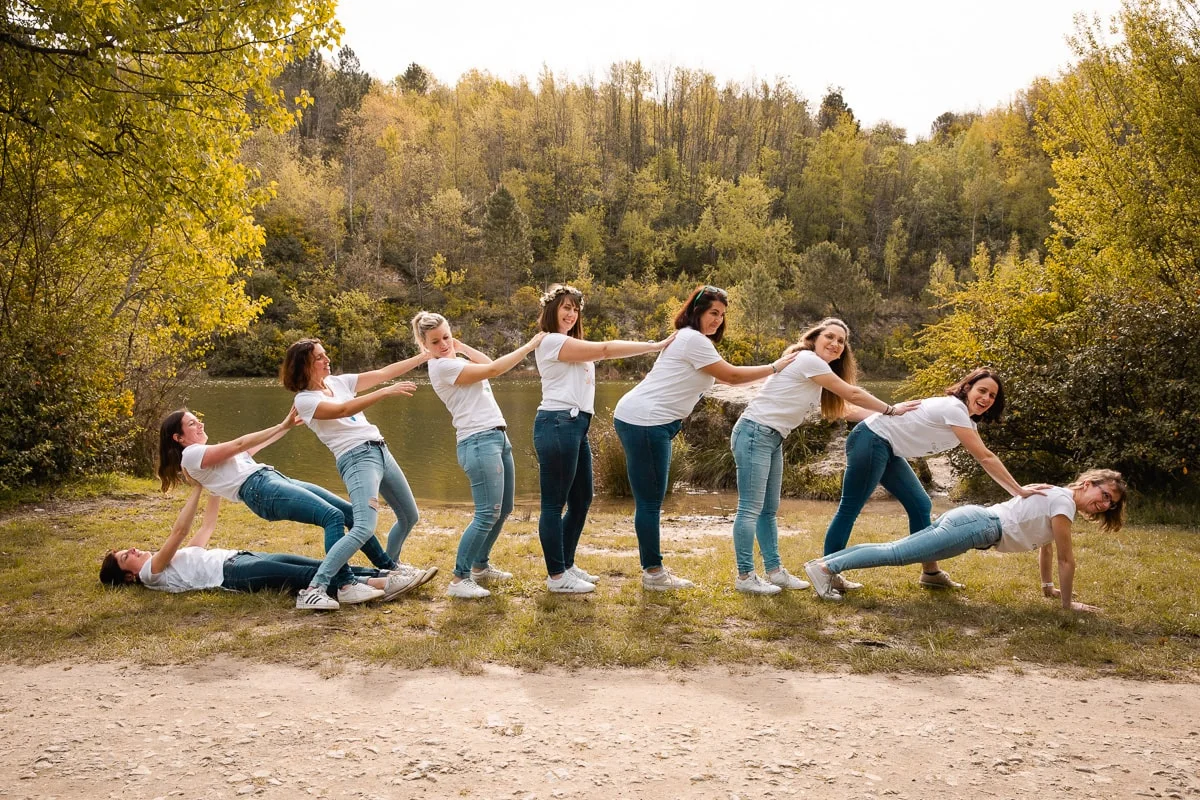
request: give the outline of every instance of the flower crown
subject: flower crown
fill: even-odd
[[[541,296],[539,300],[539,307],[543,308],[562,294],[570,294],[575,300],[580,311],[582,311],[584,304],[582,292],[573,286],[563,284],[559,284],[552,287]]]

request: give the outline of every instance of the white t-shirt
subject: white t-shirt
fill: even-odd
[[[721,357],[710,339],[693,328],[686,327],[678,330],[674,341],[658,357],[649,373],[641,382],[619,400],[614,410],[614,417],[628,424],[644,426],[662,425],[679,420],[690,414],[702,395],[714,385],[716,379],[700,370],[719,361]]]
[[[185,447],[182,453],[182,465],[189,475],[212,493],[234,502],[240,502],[239,491],[242,485],[249,476],[266,467],[254,461],[246,452],[238,453],[233,458],[226,459],[207,469],[201,467],[204,454],[209,445],[195,444]]]
[[[887,416],[876,412],[864,421],[872,431],[890,443],[894,454],[903,458],[915,458],[948,451],[959,445],[959,441],[951,427],[976,429],[977,425],[970,417],[965,404],[953,395],[923,399],[919,408],[902,416]]]
[[[1023,552],[1035,549],[1053,541],[1051,518],[1060,514],[1073,522],[1076,510],[1072,491],[1061,487],[1053,487],[1044,494],[1021,498],[1016,497],[991,507],[990,511],[1000,518],[1002,525],[1002,538],[995,548],[999,552]]]
[[[833,373],[830,365],[812,351],[804,350],[798,353],[796,358],[777,374],[770,376],[759,392],[743,411],[742,417],[775,430],[784,438],[807,418],[820,413],[821,386],[810,379],[815,376]]]
[[[139,572],[139,578],[143,585],[151,589],[173,593],[218,588],[222,586],[224,578],[223,570],[225,562],[239,551],[228,549],[208,549],[201,547],[185,547],[179,549],[170,563],[161,573],[152,574],[152,559],[147,560]]]
[[[368,441],[381,441],[383,437],[378,428],[369,422],[362,411],[348,417],[321,420],[313,418],[320,401],[339,403],[354,399],[356,393],[357,373],[326,377],[324,386],[332,391],[332,397],[319,390],[304,390],[295,395],[294,404],[301,419],[333,453],[335,459],[352,449]]]
[[[477,433],[506,425],[503,415],[495,400],[489,383],[486,379],[463,386],[455,385],[457,379],[467,364],[466,360],[455,357],[430,359],[427,363],[430,380],[435,391],[451,414],[456,433],[456,441],[460,442]]]
[[[558,333],[548,333],[539,344],[535,352],[537,366],[542,382],[542,401],[537,410],[558,411],[577,409],[588,414],[594,414],[595,382],[595,368],[593,362],[565,362],[557,359],[564,343],[571,337]]]

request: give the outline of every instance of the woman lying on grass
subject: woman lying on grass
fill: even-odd
[[[1120,473],[1102,468],[1085,472],[1066,487],[1050,487],[1045,493],[1015,498],[989,507],[970,505],[949,510],[932,525],[894,542],[859,544],[808,562],[804,568],[817,594],[826,600],[841,600],[841,594],[833,585],[834,578],[846,570],[886,566],[899,566],[948,558],[973,550],[994,548],[1001,552],[1021,552],[1041,548],[1039,561],[1043,594],[1061,598],[1063,609],[1094,612],[1101,609],[1071,599],[1075,567],[1070,529],[1077,511],[1106,531],[1117,531],[1124,525],[1126,484]],[[1057,550],[1059,588],[1053,582],[1052,563]]]
[[[322,561],[287,553],[256,553],[240,550],[208,548],[207,544],[215,528],[218,504],[209,502],[201,526],[186,547],[180,547],[194,522],[203,488],[196,484],[176,520],[171,533],[157,553],[130,548],[106,553],[100,569],[100,582],[116,587],[134,583],[156,590],[174,593],[217,588],[234,591],[256,591],[264,589],[282,589],[297,591],[308,587]],[[341,586],[355,581],[355,575],[362,576],[371,587],[383,590],[387,583],[386,571],[344,567],[334,577],[334,585]],[[396,592],[384,598],[389,600],[403,592]]]

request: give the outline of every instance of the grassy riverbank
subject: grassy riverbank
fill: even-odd
[[[916,587],[916,567],[857,573],[868,587],[840,605],[818,602],[808,590],[768,598],[748,597],[732,590],[731,506],[725,496],[701,495],[689,499],[690,517],[666,516],[663,547],[669,566],[698,583],[697,590],[672,594],[646,594],[638,582],[636,546],[628,511],[616,504],[595,510],[579,553],[579,564],[604,576],[595,596],[553,597],[546,592],[534,507],[518,506],[494,552],[494,562],[516,573],[516,579],[483,602],[450,602],[443,596],[459,534],[470,514],[465,507],[428,508],[405,549],[405,561],[437,565],[443,570],[429,586],[392,604],[351,607],[329,615],[300,612],[282,594],[195,593],[175,596],[138,589],[107,590],[95,579],[100,557],[109,547],[158,547],[183,499],[158,495],[149,482],[112,478],[100,496],[11,507],[0,523],[0,651],[6,661],[27,663],[121,658],[149,664],[191,662],[217,653],[336,670],[343,661],[360,660],[404,667],[446,666],[469,672],[488,662],[535,670],[545,665],[580,667],[756,665],[818,670],[961,672],[1036,664],[1088,675],[1106,674],[1149,679],[1200,678],[1200,610],[1192,578],[1200,568],[1200,537],[1176,527],[1138,525],[1109,536],[1081,522],[1077,542],[1077,597],[1105,608],[1103,616],[1069,615],[1039,594],[1036,555],[967,554],[946,565],[967,591],[935,594]],[[321,531],[313,527],[260,521],[243,507],[225,507],[214,545],[318,555]],[[794,572],[818,551],[833,505],[785,500],[781,518],[781,551]],[[855,541],[891,539],[903,534],[903,518],[894,502],[873,504],[856,528]]]

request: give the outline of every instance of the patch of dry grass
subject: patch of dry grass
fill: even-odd
[[[149,483],[122,479],[100,497],[15,507],[0,522],[0,645],[4,659],[15,662],[118,658],[153,664],[190,662],[216,654],[305,665],[327,672],[350,660],[381,661],[401,667],[443,666],[469,672],[493,662],[533,670],[549,665],[576,667],[755,665],[814,670],[958,672],[1037,664],[1084,675],[1109,674],[1150,679],[1195,679],[1200,673],[1200,609],[1192,586],[1200,561],[1200,538],[1177,527],[1135,526],[1110,536],[1082,524],[1077,543],[1077,597],[1105,608],[1103,616],[1069,615],[1040,594],[1035,554],[970,553],[946,564],[968,590],[936,594],[916,587],[917,567],[864,571],[852,576],[868,585],[841,604],[822,603],[806,590],[763,598],[735,592],[728,497],[677,497],[671,502],[690,511],[665,514],[663,547],[669,567],[699,584],[697,590],[662,594],[642,591],[628,504],[603,503],[594,511],[579,551],[579,565],[603,577],[594,596],[548,595],[533,508],[519,505],[496,546],[492,560],[517,576],[482,602],[450,601],[443,595],[460,533],[471,515],[467,507],[427,508],[405,548],[403,560],[443,570],[430,585],[391,604],[349,607],[330,614],[295,611],[289,597],[271,592],[254,595],[214,592],[171,595],[140,589],[109,590],[95,578],[104,551],[125,546],[158,547],[168,531],[183,496],[161,497]],[[319,556],[322,536],[318,527],[261,521],[241,506],[226,505],[214,545]],[[818,551],[833,505],[785,500],[781,518],[783,562],[795,572]],[[854,542],[896,538],[904,533],[903,515],[893,502],[872,505],[855,530]]]

